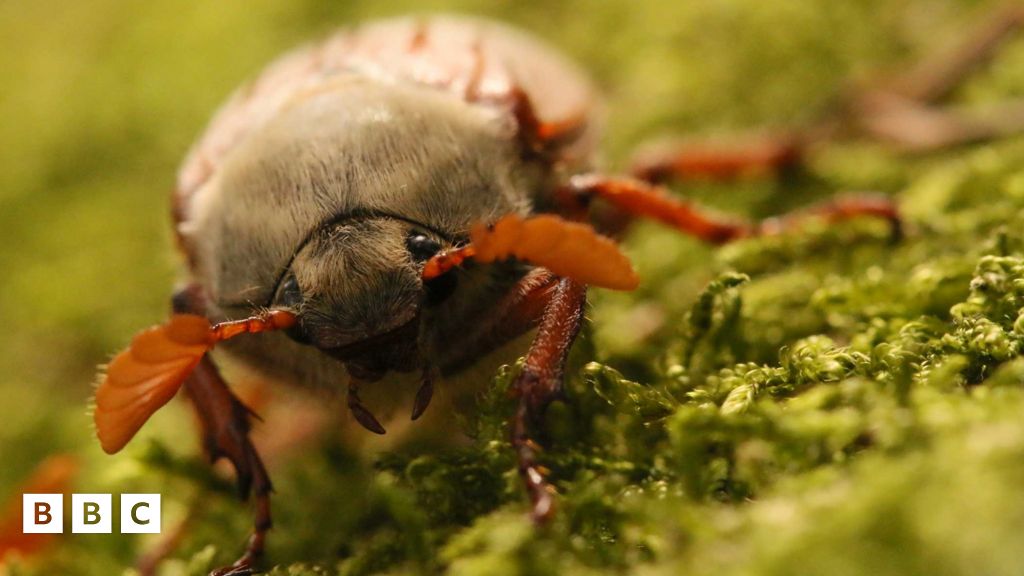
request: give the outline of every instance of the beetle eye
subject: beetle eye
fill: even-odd
[[[303,299],[302,293],[294,274],[289,274],[281,284],[276,302],[282,306],[290,308],[296,308],[302,303]]]
[[[413,260],[419,263],[425,262],[440,251],[441,245],[436,241],[421,232],[414,231],[406,238],[406,246]]]
[[[296,279],[293,273],[289,273],[284,279],[278,289],[277,295],[274,301],[274,305],[292,309],[293,310],[299,310],[303,302],[303,295]],[[309,344],[310,342],[308,335],[304,329],[300,317],[297,322],[292,326],[284,330],[285,334],[293,340],[301,344]]]

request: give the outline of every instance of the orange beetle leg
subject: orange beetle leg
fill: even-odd
[[[511,390],[518,398],[518,406],[511,422],[511,441],[516,454],[518,471],[526,486],[531,502],[531,517],[537,522],[546,522],[554,513],[553,491],[545,478],[546,469],[537,463],[538,445],[532,438],[548,405],[561,393],[566,359],[581,326],[586,302],[586,286],[568,278],[559,281],[546,307],[536,336],[526,356],[523,369],[512,384]]]
[[[773,218],[763,220],[758,226],[757,235],[770,235],[782,233],[799,227],[804,222],[810,219],[819,218],[831,223],[865,216],[880,218],[888,221],[891,227],[893,239],[899,239],[903,232],[902,221],[897,204],[890,198],[880,194],[861,193],[839,195],[815,205]]]
[[[248,408],[237,399],[227,386],[213,362],[205,356],[185,383],[185,390],[193,405],[200,422],[205,446],[212,462],[224,457],[231,462],[236,471],[240,495],[245,498],[252,494],[255,499],[254,529],[242,557],[229,567],[212,572],[219,576],[249,574],[256,561],[263,553],[266,535],[272,526],[270,499],[272,485],[264,465],[249,436],[251,414]]]
[[[537,116],[535,108],[529,96],[522,90],[517,88],[510,95],[512,103],[512,112],[518,123],[521,139],[525,147],[533,153],[544,155],[563,146],[570,144],[581,136],[586,131],[588,115],[584,110],[577,115],[555,121],[544,121]]]
[[[558,191],[561,203],[568,206],[572,201],[585,206],[594,196],[606,201],[629,215],[652,218],[711,244],[721,244],[753,234],[754,229],[748,222],[717,214],[702,208],[691,202],[670,196],[664,189],[641,181],[628,178],[613,178],[596,175],[582,175],[571,178],[569,184]]]
[[[901,225],[898,207],[889,197],[873,194],[843,195],[807,209],[753,223],[716,214],[687,201],[670,196],[664,189],[641,181],[627,178],[610,178],[597,175],[574,176],[568,185],[559,191],[560,202],[564,205],[575,204],[584,206],[594,197],[604,200],[629,215],[652,218],[708,243],[723,244],[744,237],[779,233],[797,227],[809,218],[824,218],[830,221],[840,221],[865,216],[882,217],[892,223],[894,236],[900,235]]]
[[[703,179],[725,181],[736,179],[747,175],[770,176],[796,167],[804,163],[805,147],[803,139],[793,134],[767,134],[761,135],[740,136],[729,142],[699,142],[673,143],[644,147],[631,163],[630,173],[636,178],[651,183],[663,183],[673,180]]]
[[[272,525],[270,496],[272,484],[263,462],[250,438],[252,411],[231,392],[213,361],[208,357],[203,357],[184,383],[185,392],[194,408],[200,424],[204,446],[212,462],[226,457],[235,468],[240,495],[246,499],[251,493],[255,499],[253,532],[241,557],[233,565],[213,571],[212,576],[248,576],[264,550],[266,536]],[[244,333],[254,333],[287,328],[295,324],[297,318],[291,312],[271,310],[244,320],[224,322],[210,328],[209,333],[212,340],[218,341]],[[194,286],[188,286],[175,295],[174,306],[176,312],[204,310],[201,292]]]

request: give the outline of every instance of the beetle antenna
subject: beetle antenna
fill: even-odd
[[[110,362],[96,391],[96,408],[93,415],[98,437],[104,450],[111,454],[120,450],[138,431],[148,418],[172,398],[209,350],[218,342],[246,333],[256,333],[285,329],[295,325],[298,316],[287,310],[267,310],[246,319],[223,322],[212,326],[205,317],[189,314],[174,314],[166,324],[148,329],[135,337],[127,350],[121,352]]]
[[[553,215],[544,215],[526,218],[511,213],[492,225],[478,224],[470,230],[470,244],[438,253],[427,261],[421,274],[423,281],[435,279],[470,260],[481,264],[514,259],[524,261],[547,269],[556,275],[573,279],[585,284],[616,290],[633,290],[638,284],[639,280],[629,260],[620,250],[613,240],[601,235],[587,224],[569,221]]]
[[[244,333],[258,333],[286,329],[294,326],[297,320],[296,314],[290,311],[277,309],[263,311],[256,315],[240,320],[221,322],[211,327],[210,334],[214,343],[229,339]]]

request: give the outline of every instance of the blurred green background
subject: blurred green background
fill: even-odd
[[[178,163],[222,98],[281,51],[340,27],[383,15],[445,11],[491,16],[528,29],[566,51],[592,73],[608,97],[607,167],[622,167],[631,148],[650,137],[786,126],[813,118],[845,84],[898,68],[954,39],[996,3],[977,0],[830,0],[387,1],[264,0],[201,2],[102,0],[10,0],[0,3],[0,262],[0,455],[0,496],[6,496],[48,454],[73,451],[87,463],[79,484],[90,489],[153,486],[174,494],[206,489],[200,473],[192,474],[191,419],[177,406],[143,434],[173,444],[177,457],[142,448],[113,459],[100,455],[86,411],[96,367],[140,328],[163,318],[178,264],[170,243],[169,197]],[[598,453],[582,439],[564,453],[560,489],[581,494],[554,535],[538,536],[521,520],[522,503],[514,489],[480,488],[494,502],[440,519],[420,514],[446,465],[505,471],[509,456],[494,446],[483,464],[470,452],[436,464],[440,475],[410,473],[410,460],[378,463],[376,472],[352,470],[330,445],[282,483],[284,493],[367,491],[370,511],[324,524],[322,533],[300,531],[301,513],[287,511],[275,562],[306,561],[348,573],[504,570],[510,574],[557,569],[665,572],[702,565],[743,573],[790,572],[804,560],[832,574],[903,573],[1020,573],[1024,562],[991,552],[1022,549],[1005,538],[1024,510],[1003,488],[1024,477],[1020,464],[1005,475],[958,476],[928,500],[905,482],[944,473],[971,446],[930,444],[935,427],[988,422],[987,410],[1003,415],[1003,440],[1019,450],[1021,426],[1012,424],[1024,402],[1015,395],[1008,401],[979,400],[949,408],[947,421],[892,425],[929,446],[877,462],[884,485],[850,504],[849,515],[800,511],[810,504],[785,485],[841,486],[856,475],[794,440],[791,466],[775,460],[763,496],[782,490],[776,506],[750,510],[734,485],[719,499],[686,484],[686,465],[729,477],[710,447],[670,474],[653,463],[679,447],[663,421],[635,414],[612,435],[627,443],[635,426],[662,430],[666,453],[651,453],[648,473],[623,473],[580,462]],[[667,387],[675,425],[686,427],[686,406],[722,405],[735,383],[710,375],[750,361],[776,367],[800,339],[825,333],[808,358],[840,362],[841,378],[817,372],[805,382],[789,380],[779,398],[797,397],[823,430],[858,428],[824,416],[829,400],[806,398],[811,383],[835,383],[857,375],[882,387],[853,402],[847,417],[874,431],[876,409],[902,394],[887,387],[900,362],[857,372],[856,361],[828,356],[897,345],[906,324],[927,317],[937,323],[916,352],[905,377],[918,385],[933,361],[965,357],[966,366],[934,378],[981,380],[1015,354],[970,354],[945,341],[961,327],[950,306],[968,300],[972,269],[1002,241],[1001,257],[1015,254],[1023,183],[1021,143],[1014,140],[909,160],[868,143],[840,143],[816,153],[807,172],[791,181],[682,186],[678,191],[720,208],[756,215],[775,213],[838,190],[873,189],[900,195],[919,235],[893,250],[872,223],[811,232],[811,240],[751,241],[718,252],[645,225],[627,242],[648,284],[634,296],[595,294],[594,328],[580,360],[600,360],[642,382]],[[716,275],[733,269],[754,277],[743,290],[744,346],[700,347],[686,323],[698,295]],[[169,574],[200,573],[209,562],[230,560],[245,531],[246,512],[224,497],[164,570]],[[19,569],[42,573],[109,574],[132,561],[140,542],[72,537],[48,560]],[[954,97],[972,106],[1024,95],[1024,42],[1016,41]],[[944,547],[957,528],[920,515],[975,487],[992,495],[992,505],[945,562],[914,561]],[[616,504],[624,493],[656,494],[662,481],[666,497],[683,498],[677,506]],[[831,563],[833,557],[876,530],[886,536],[858,550],[860,559]],[[409,525],[426,535],[412,545],[382,527]],[[743,443],[747,457],[779,439]],[[777,529],[788,539],[777,551],[767,542]],[[858,452],[852,439],[829,453]],[[303,510],[329,505],[312,497]],[[1000,267],[1013,285],[1015,269]],[[185,505],[167,504],[171,517]],[[882,418],[904,417],[895,407]],[[992,562],[973,572],[980,557]]]

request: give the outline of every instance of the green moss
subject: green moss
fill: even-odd
[[[594,293],[588,326],[567,374],[566,397],[545,415],[542,459],[558,492],[558,515],[548,527],[532,526],[506,435],[512,365],[480,384],[476,405],[457,416],[473,441],[459,448],[406,447],[367,459],[329,435],[273,466],[277,497],[269,556],[274,576],[341,574],[782,574],[889,575],[1019,574],[1024,568],[1024,497],[1024,187],[1024,139],[1010,139],[910,158],[865,141],[826,146],[812,155],[807,170],[778,182],[694,183],[675,190],[721,209],[760,217],[808,204],[835,191],[870,189],[895,194],[907,219],[906,237],[895,243],[886,224],[865,219],[839,225],[809,224],[797,232],[712,249],[650,223],[635,227],[624,244],[646,281],[635,294]],[[12,89],[0,97],[0,139],[8,152],[0,169],[0,315],[7,329],[0,336],[0,454],[0,494],[6,494],[49,452],[75,452],[85,464],[77,485],[89,492],[161,492],[167,527],[190,513],[194,519],[160,576],[199,575],[234,558],[250,521],[231,484],[203,463],[190,439],[192,419],[180,405],[159,413],[124,455],[105,457],[93,441],[85,408],[95,364],[164,312],[174,270],[164,216],[175,165],[221,96],[275,53],[331,26],[378,15],[442,7],[493,15],[533,29],[581,60],[609,92],[609,157],[620,166],[633,146],[649,136],[778,125],[814,116],[844,79],[929,51],[994,2],[944,0],[649,2],[396,2],[202,3],[186,8],[169,1],[92,0],[65,5],[18,1],[0,7],[0,62],[11,66]],[[10,574],[116,575],[153,541],[145,538],[73,536],[37,561],[8,566]],[[981,105],[1024,94],[1024,41],[1017,41],[954,96],[961,105]]]

